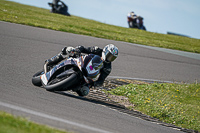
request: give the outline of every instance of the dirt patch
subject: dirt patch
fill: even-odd
[[[126,107],[127,108],[131,108],[129,107],[133,108],[134,106],[134,104],[130,103],[127,97],[123,96],[119,96],[113,95],[108,94],[108,97],[112,100]]]
[[[135,84],[149,84],[146,82],[133,80],[123,79],[109,79],[105,81],[103,85],[104,86],[99,88],[102,89],[109,90],[114,89],[120,86],[130,84],[130,83]],[[108,94],[107,93],[108,98],[113,101],[117,103],[126,107],[127,108],[131,108],[133,109],[135,105],[129,102],[128,98],[124,96],[119,96]]]

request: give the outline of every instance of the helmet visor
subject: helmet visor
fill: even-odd
[[[110,62],[114,61],[117,57],[110,53],[110,52],[106,55],[106,59],[109,63]]]

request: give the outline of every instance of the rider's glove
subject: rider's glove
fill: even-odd
[[[92,49],[92,52],[97,54],[98,53],[102,52],[100,48],[96,46],[95,45]]]
[[[72,57],[73,55],[74,57],[75,48],[71,47],[64,47],[61,52],[63,55],[68,55]]]
[[[61,55],[68,55],[70,57],[76,57],[80,56],[81,52],[78,48],[70,47],[65,47],[63,48],[61,53],[63,54]]]
[[[69,56],[73,57],[75,53],[75,48],[73,47],[67,47],[66,51]]]

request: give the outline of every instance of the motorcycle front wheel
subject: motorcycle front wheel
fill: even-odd
[[[40,80],[41,75],[45,72],[42,70],[33,75],[32,80],[32,84],[36,86],[42,86],[41,79]]]
[[[65,89],[77,83],[78,83],[78,75],[75,73],[71,74],[68,78],[67,76],[66,78],[59,81],[60,80],[55,79],[51,81],[51,82],[46,85],[43,85],[46,90],[49,91],[65,91]]]

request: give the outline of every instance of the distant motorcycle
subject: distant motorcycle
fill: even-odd
[[[138,16],[134,18],[130,18],[129,16],[128,20],[129,24],[129,28],[135,28],[143,30],[146,30],[146,28],[143,24],[143,17],[139,16]]]
[[[36,86],[43,86],[46,90],[51,91],[56,91],[71,90],[76,92],[80,96],[85,96],[89,93],[88,88],[93,85],[94,81],[97,81],[100,75],[100,70],[103,66],[103,61],[101,57],[97,55],[91,54],[87,55],[81,55],[80,57],[76,58],[71,58],[71,57],[65,60],[54,66],[46,73],[45,74],[43,70],[36,73],[32,78],[32,83]]]
[[[56,13],[69,16],[71,15],[68,13],[68,7],[64,2],[60,1],[58,1],[62,4],[56,4],[56,5],[52,3],[48,3],[48,5],[52,8],[51,11],[52,13]]]

